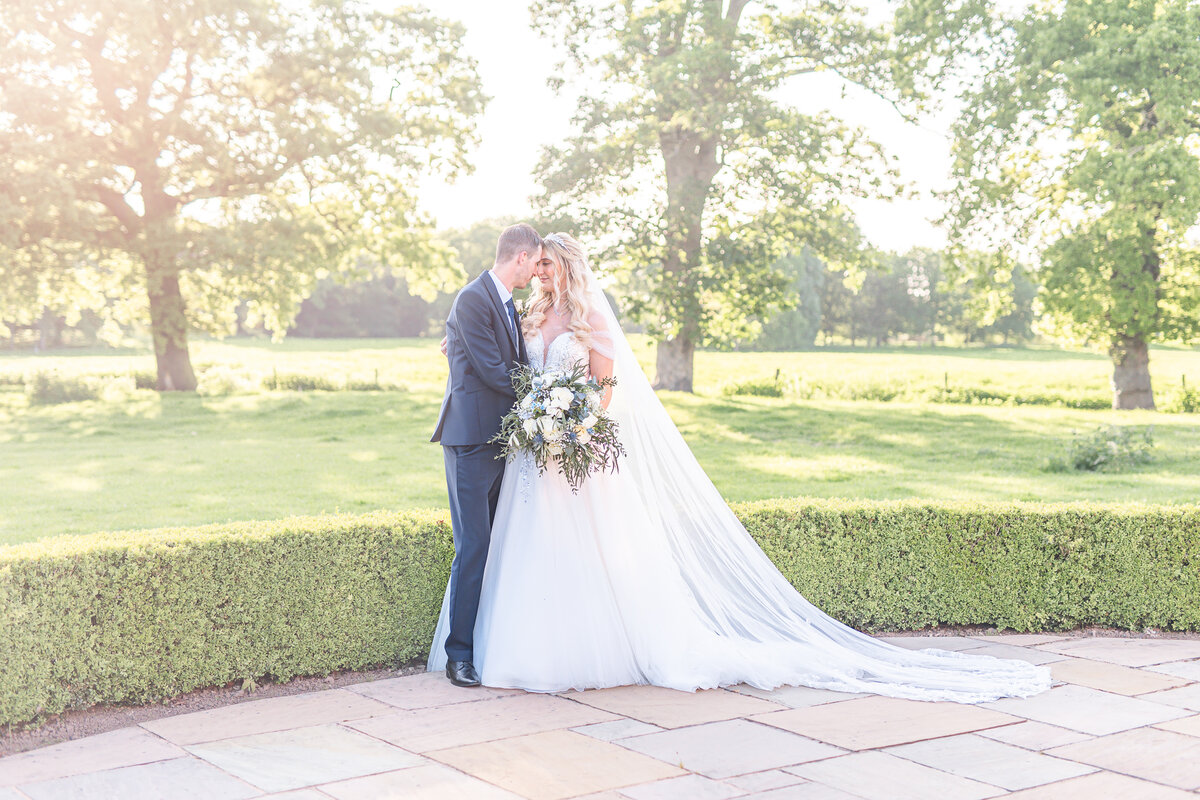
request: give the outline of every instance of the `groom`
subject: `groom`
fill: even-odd
[[[516,401],[509,373],[519,364],[529,363],[512,296],[513,289],[527,286],[541,253],[541,239],[532,226],[522,223],[505,228],[498,240],[494,266],[458,292],[447,319],[445,348],[450,370],[446,393],[432,441],[443,446],[455,549],[450,578],[449,631],[445,646],[448,659],[446,673],[453,685],[478,686],[481,681],[473,663],[473,635],[481,588],[504,467],[499,445],[487,443],[499,431],[501,420]]]

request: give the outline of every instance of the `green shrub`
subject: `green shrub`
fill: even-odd
[[[1092,433],[1078,435],[1069,445],[1068,462],[1074,469],[1084,471],[1119,471],[1126,468],[1149,462],[1152,457],[1150,451],[1153,446],[1152,427],[1147,427],[1140,430],[1116,425],[1100,426]]]
[[[1184,384],[1165,393],[1165,399],[1160,405],[1159,410],[1168,413],[1200,413],[1200,389],[1190,388]]]
[[[100,392],[100,383],[98,379],[59,375],[58,373],[37,371],[26,382],[25,389],[31,405],[50,405],[98,399]]]
[[[302,391],[336,391],[340,388],[331,380],[323,376],[298,373],[277,373],[273,372],[270,376],[266,376],[262,382],[263,387],[269,390]]]
[[[1093,504],[924,504],[915,502],[769,501],[735,507],[743,522],[786,577],[815,605],[847,624],[865,630],[907,630],[945,624],[985,624],[1022,631],[1062,630],[1094,625],[1133,630],[1152,628],[1196,631],[1200,623],[1200,506],[1101,506]]]
[[[225,365],[212,365],[202,371],[198,371],[197,379],[197,393],[206,396],[217,396],[252,393],[259,391],[262,383],[261,377],[243,368],[233,367]]]
[[[418,659],[426,656],[447,579],[453,542],[443,515],[430,512],[294,519],[51,539],[0,549],[0,690],[0,723],[17,723],[69,709],[107,702],[146,703],[201,687],[264,677],[274,680]]]
[[[134,381],[136,389],[143,390],[155,390],[157,387],[157,373],[153,371],[141,370],[134,370],[130,374]]]
[[[857,378],[841,380],[814,380],[803,377],[794,381],[781,383],[782,394],[800,399],[822,399],[879,402],[903,402],[978,405],[1032,405],[1087,409],[1106,409],[1112,405],[1109,397],[1087,392],[1071,393],[1050,391],[1040,392],[1025,388],[1008,389],[987,385],[961,385],[946,383],[940,385],[904,377]],[[722,389],[726,395],[756,393],[752,391],[735,391],[745,384],[731,384]],[[746,385],[769,384],[767,380],[749,381]]]
[[[781,380],[778,370],[774,378],[761,378],[729,383],[722,387],[722,394],[726,396],[753,396],[778,398],[784,396],[784,386]]]
[[[150,702],[204,686],[240,681],[276,680],[420,659],[427,654],[452,559],[452,537],[443,512],[305,518],[51,539],[0,549],[0,695],[0,723],[19,724],[68,709],[108,702]],[[796,500],[743,504],[734,508],[751,534],[788,579],[814,604],[849,625],[866,630],[906,630],[944,624],[983,624],[1023,631],[1061,630],[1090,625],[1200,631],[1200,508],[1012,504],[974,505]]]
[[[117,402],[127,399],[138,390],[133,376],[105,374],[97,375],[61,375],[55,372],[44,372],[38,371],[25,380],[25,389],[30,405],[49,405],[92,400],[102,400]]]
[[[388,382],[380,382],[379,377],[378,370],[375,370],[372,378],[368,379],[362,379],[352,376],[347,376],[344,388],[347,391],[406,391],[406,387],[402,385]]]

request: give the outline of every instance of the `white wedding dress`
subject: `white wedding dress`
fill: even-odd
[[[474,662],[484,685],[547,692],[648,683],[683,690],[743,684],[767,689],[789,684],[914,699],[977,703],[1009,696],[1030,696],[1051,687],[1049,669],[1024,662],[933,649],[913,651],[888,644],[841,624],[806,601],[788,582],[748,534],[700,468],[652,390],[593,279],[593,306],[604,311],[611,336],[597,336],[595,346],[614,358],[616,383],[610,408],[627,453],[617,473],[592,474],[575,495],[554,468],[540,476],[527,453],[509,460],[504,474],[474,632]],[[527,342],[533,367],[562,369],[588,361],[588,351],[569,331],[545,345],[540,332]],[[429,661],[429,670],[444,669],[449,604],[444,603]]]

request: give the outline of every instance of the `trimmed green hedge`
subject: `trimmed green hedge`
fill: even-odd
[[[1092,625],[1124,629],[1200,630],[1200,507],[1075,504],[932,504],[921,502],[821,502],[771,501],[734,507],[740,517],[778,567],[811,602],[845,623],[864,630],[908,630],[943,624],[982,624],[1023,631],[1063,630]]]
[[[429,512],[319,517],[57,538],[0,549],[0,723],[19,723],[67,709],[107,702],[148,703],[201,687],[264,677],[274,680],[425,658],[448,577],[453,545],[446,514]]]
[[[444,513],[422,512],[307,518],[59,538],[0,549],[0,723],[12,725],[99,703],[155,701],[201,687],[264,677],[273,680],[408,661],[426,656],[448,574],[453,542]],[[734,507],[739,516],[773,560],[805,596],[834,616],[862,630],[904,630],[943,624],[985,624],[1025,631],[1058,630],[1090,625],[1135,629],[1200,630],[1200,507],[993,504],[933,505],[915,502],[771,501]]]

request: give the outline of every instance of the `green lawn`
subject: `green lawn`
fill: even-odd
[[[192,349],[197,364],[220,363],[259,373],[304,372],[341,380],[373,378],[406,385],[408,392],[271,392],[223,397],[175,396],[142,391],[123,402],[91,401],[30,409],[19,391],[0,391],[0,544],[57,534],[384,508],[445,506],[440,447],[428,443],[447,373],[435,343],[423,340],[289,341],[275,345],[259,342],[197,342]],[[1200,419],[1195,415],[1073,410],[1047,407],[965,406],[720,397],[719,388],[725,381],[785,372],[871,381],[881,374],[941,382],[946,371],[965,379],[1071,387],[1107,385],[1108,360],[1091,354],[1024,350],[901,350],[777,354],[700,354],[697,359],[697,395],[663,394],[664,401],[706,470],[729,502],[783,496],[1185,503],[1200,497],[1200,470],[1193,457],[1200,447]],[[1073,433],[1111,422],[1155,426],[1155,461],[1120,474],[1046,473],[1039,468],[1046,456],[1062,453]],[[145,353],[108,351],[43,357],[0,355],[0,376],[54,369],[71,373],[118,373],[152,368],[152,358]],[[1190,373],[1200,382],[1200,352],[1160,349],[1153,352],[1157,385]],[[650,363],[649,346],[638,342],[644,363]]]

